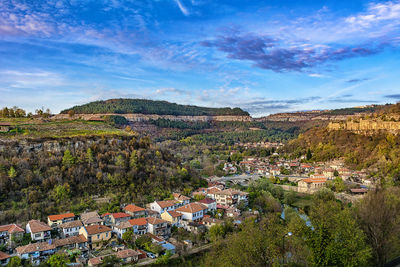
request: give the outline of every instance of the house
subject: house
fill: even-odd
[[[8,263],[11,257],[11,256],[1,251],[0,252],[0,266],[6,266]]]
[[[30,260],[33,265],[38,265],[43,261],[47,260],[47,258],[56,252],[56,245],[50,242],[38,242],[36,243],[31,243],[27,245],[18,247],[16,249],[17,254],[21,259]]]
[[[182,195],[179,193],[173,193],[173,196],[175,200],[180,202],[182,206],[190,203],[190,198],[186,196]]]
[[[152,210],[157,212],[160,214],[161,214],[165,211],[169,211],[174,210],[179,206],[180,206],[178,201],[174,200],[166,200],[164,201],[156,201],[150,204],[151,211]]]
[[[84,235],[80,235],[76,236],[72,236],[67,238],[59,239],[54,240],[54,246],[55,244],[57,250],[66,249],[75,249],[86,250],[87,248],[87,240]]]
[[[176,248],[175,246],[163,239],[150,233],[147,233],[147,237],[148,235],[151,239],[152,243],[159,245],[164,248],[165,251],[169,251],[171,254],[175,254]]]
[[[64,238],[72,236],[76,236],[79,235],[79,232],[82,227],[83,227],[83,223],[79,220],[75,220],[77,221],[72,221],[64,223],[60,225],[58,225],[58,228],[62,231],[62,235]]]
[[[82,220],[83,225],[87,226],[90,225],[102,225],[104,222],[100,217],[96,211],[92,212],[82,213],[80,216],[81,222]]]
[[[25,231],[22,228],[15,224],[7,224],[9,225],[4,225],[0,226],[0,245],[7,245],[12,247],[12,241],[17,239],[21,239],[22,238]]]
[[[204,205],[200,203],[194,202],[196,203],[191,203],[182,207],[178,208],[176,211],[183,214],[182,218],[185,220],[190,221],[198,221],[202,219],[207,209],[208,208]]]
[[[180,227],[181,225],[182,215],[183,217],[182,213],[180,213],[176,211],[165,211],[161,214],[161,218],[167,221],[173,226]]]
[[[145,209],[140,207],[133,204],[130,204],[125,207],[124,208],[123,210],[133,218],[145,217],[146,215],[146,211]]]
[[[231,189],[226,189],[215,193],[215,199],[217,203],[217,205],[229,205],[227,206],[239,204],[241,201],[246,202],[247,202],[248,193],[239,191],[240,190],[234,190],[230,188]]]
[[[150,209],[146,209],[146,217],[154,217],[161,218],[160,212],[159,214],[157,211],[155,211]]]
[[[102,259],[106,256],[99,256],[101,257],[97,257],[89,259],[88,264],[89,267],[96,267],[101,265],[102,261]]]
[[[53,215],[48,216],[48,225],[51,227],[55,227],[58,225],[75,220],[75,214],[73,213],[67,213],[63,214]]]
[[[325,178],[305,178],[307,179],[303,179],[298,182],[298,192],[311,193],[313,193],[325,186],[327,179]]]
[[[51,227],[44,223],[36,220],[30,220],[26,226],[26,232],[31,234],[31,239],[34,241],[41,241],[46,240],[51,238]]]
[[[218,187],[213,186],[213,187],[208,188],[206,192],[206,197],[209,198],[213,199],[217,198],[215,196],[215,194],[222,191],[224,189],[222,189]]]
[[[168,221],[162,219],[151,217],[147,217],[146,220],[147,220],[148,232],[152,234],[160,236],[167,237],[171,234],[171,226]]]
[[[229,217],[235,218],[239,217],[241,213],[240,210],[233,206],[231,208],[230,206],[227,210],[226,208],[226,215]]]
[[[354,188],[350,189],[351,193],[355,195],[362,195],[367,193],[369,191],[365,188]]]
[[[133,230],[133,228],[132,224],[128,221],[124,222],[121,222],[121,223],[117,225],[113,225],[112,227],[112,231],[116,234],[119,239],[122,239],[124,233],[131,229]]]
[[[87,240],[91,247],[96,248],[102,247],[101,246],[101,244],[98,244],[102,241],[106,241],[110,239],[112,235],[112,229],[109,227],[102,225],[91,225],[89,226],[85,226],[81,228],[79,234],[83,235]]]
[[[130,215],[126,213],[119,212],[117,213],[107,213],[102,215],[103,219],[105,220],[105,224],[108,225],[115,224],[113,225],[118,225],[119,223],[128,221],[131,219],[131,215]]]
[[[197,202],[200,203],[206,206],[207,208],[207,212],[212,212],[216,211],[217,207],[217,204],[215,200],[214,199],[207,198],[203,199]]]
[[[139,258],[140,253],[132,249],[126,249],[124,250],[119,251],[116,253],[116,257],[121,260],[124,264],[127,263],[137,262]]]
[[[131,225],[133,228],[134,233],[138,235],[142,235],[147,233],[147,222],[146,218],[135,218],[137,219],[132,219],[128,221]]]
[[[211,216],[205,215],[207,216],[203,217],[202,221],[203,225],[207,227],[208,229],[215,225],[219,224],[223,224],[224,222],[225,221],[214,218],[209,217]]]

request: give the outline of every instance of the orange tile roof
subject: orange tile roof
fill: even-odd
[[[149,224],[154,224],[152,225],[157,224],[168,223],[168,221],[161,219],[153,217],[147,217],[146,220]]]
[[[308,178],[301,180],[305,182],[308,183],[324,183],[328,180],[325,178]]]
[[[75,217],[75,214],[73,213],[64,213],[66,214],[50,215],[47,217],[51,220],[49,221],[54,221],[61,220],[66,218],[70,218]]]
[[[127,205],[124,209],[125,211],[134,213],[135,212],[145,211],[145,209],[140,207],[133,204],[131,204]]]
[[[51,230],[51,227],[50,227],[46,224],[37,220],[32,220],[28,222],[29,225],[32,233],[36,233],[40,232],[49,231]]]
[[[31,243],[27,245],[18,247],[16,249],[17,253],[21,255],[23,254],[30,253],[37,251],[42,251],[53,250],[57,247],[53,244],[49,244],[48,242],[40,242],[36,243]]]
[[[124,250],[118,251],[116,254],[117,257],[123,259],[125,258],[137,256],[141,254],[141,253],[138,252],[132,249],[126,249]]]
[[[147,225],[147,221],[146,218],[136,218],[138,219],[133,219],[129,220],[129,222],[132,226],[135,225]]]
[[[175,200],[165,200],[163,201],[156,201],[156,202],[161,208],[165,208],[173,206],[177,204],[177,201]]]
[[[0,252],[0,261],[4,260],[11,257],[11,256],[1,251]]]
[[[113,231],[112,230],[112,229],[106,226],[102,225],[90,225],[85,227],[88,234],[91,235],[107,232]]]
[[[110,215],[116,219],[121,218],[130,217],[130,215],[126,213],[118,212],[120,213],[113,213]]]
[[[193,213],[198,212],[202,210],[204,210],[208,208],[204,205],[200,203],[198,203],[194,202],[196,203],[191,203],[181,207],[176,210],[176,211],[181,212]]]
[[[166,211],[174,218],[183,216],[182,215],[182,214],[178,212],[174,211]]]
[[[7,231],[9,233],[20,232],[24,232],[24,230],[22,228],[15,224],[11,224],[7,225],[4,225],[0,226],[0,232],[4,232]]]

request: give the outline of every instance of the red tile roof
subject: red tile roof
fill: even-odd
[[[161,219],[153,217],[147,217],[146,220],[149,224],[153,224],[153,225],[157,224],[168,223],[168,221]]]
[[[11,256],[1,251],[0,252],[0,261],[4,260],[11,257]]]
[[[173,218],[180,217],[182,216],[182,214],[176,211],[167,211]]]
[[[156,201],[157,204],[162,208],[167,208],[173,206],[177,204],[177,201],[175,200],[165,200],[163,201]]]
[[[121,213],[113,213],[110,215],[116,219],[121,218],[130,217],[130,216],[129,214],[120,212]]]
[[[71,218],[75,217],[75,214],[73,213],[64,213],[66,214],[50,215],[48,217],[51,221],[55,221],[60,220],[67,218]]]
[[[208,208],[204,205],[200,203],[191,203],[177,209],[176,211],[181,212],[193,213],[198,212],[202,210],[204,210]]]
[[[132,226],[135,225],[147,225],[147,221],[146,218],[136,218],[138,219],[133,219],[129,220],[129,222]]]
[[[324,183],[328,180],[325,178],[308,178],[301,180],[305,182],[308,183]]]
[[[49,231],[51,230],[51,227],[50,227],[46,224],[42,222],[36,220],[32,220],[28,222],[28,224],[30,227],[32,233],[36,233],[40,232]]]
[[[113,231],[112,230],[112,229],[106,226],[102,225],[90,225],[85,227],[88,234],[91,235],[107,232]]]
[[[142,253],[140,253],[132,249],[127,249],[119,251],[116,254],[117,257],[122,259],[130,257],[138,256]]]
[[[0,226],[0,232],[4,232],[6,231],[11,234],[11,233],[20,232],[24,232],[24,230],[22,228],[15,224],[10,224],[8,225],[4,225]]]
[[[197,202],[204,204],[211,204],[217,202],[213,199],[207,198],[200,200]]]
[[[131,204],[127,205],[124,209],[125,211],[134,213],[135,212],[145,211],[145,209],[140,207],[133,204]]]

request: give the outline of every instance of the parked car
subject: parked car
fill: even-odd
[[[156,255],[152,253],[148,252],[147,255],[149,257],[153,259],[156,258]]]

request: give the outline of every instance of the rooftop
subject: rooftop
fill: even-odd
[[[32,220],[28,222],[28,224],[30,228],[32,233],[36,233],[40,232],[49,231],[51,230],[51,227],[50,227],[46,224],[37,220]]]
[[[193,213],[201,211],[206,209],[208,208],[204,205],[200,203],[191,203],[177,209],[176,211],[181,212]]]
[[[102,225],[90,225],[85,227],[88,234],[91,235],[97,234],[100,233],[112,231],[112,229],[106,226]]]
[[[123,209],[127,212],[132,212],[132,213],[136,212],[145,211],[145,209],[140,207],[133,204],[130,204],[128,205]]]
[[[75,216],[75,214],[73,213],[64,213],[66,214],[50,215],[48,217],[51,221],[55,221],[60,220],[67,218],[74,218]]]

